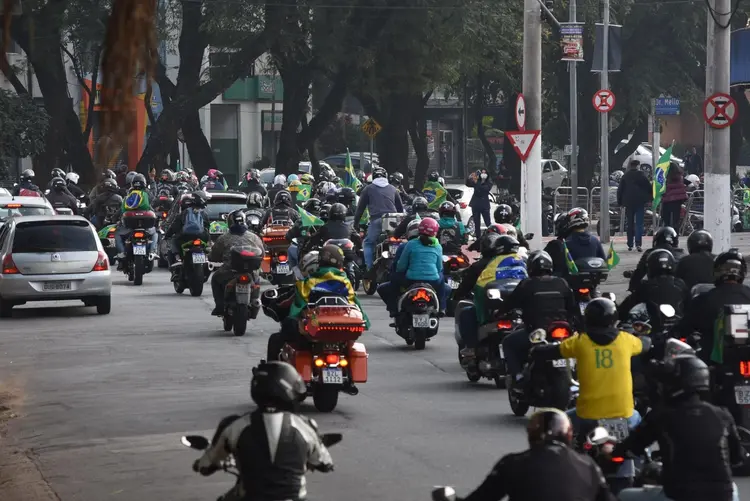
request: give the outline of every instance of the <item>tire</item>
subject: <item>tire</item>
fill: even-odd
[[[246,333],[248,320],[248,305],[236,305],[234,313],[232,317],[233,323],[233,331],[235,336],[241,337]]]
[[[315,384],[313,387],[313,402],[316,409],[321,412],[332,412],[337,406],[339,395],[339,390],[338,386]]]
[[[133,256],[133,281],[134,285],[138,286],[142,285],[143,281],[143,277],[145,270],[145,260],[144,256]]]
[[[98,298],[96,304],[97,314],[102,315],[108,315],[111,311],[111,296],[105,296]]]
[[[182,283],[181,279],[177,279],[179,280],[172,282],[173,284],[174,289],[177,294],[181,294],[184,292],[185,288],[184,284]]]
[[[497,389],[505,389],[506,385],[506,381],[504,377],[500,375],[496,374],[493,378],[495,384]]]
[[[203,265],[193,265],[193,272],[189,278],[189,288],[191,296],[196,297],[201,296],[203,291],[204,280],[203,273]]]
[[[549,396],[547,399],[546,406],[556,408],[564,412],[568,409],[571,398],[570,391],[570,378],[568,373],[563,377],[554,377],[551,382],[549,388]]]
[[[740,438],[740,444],[747,449],[750,445],[750,431],[746,428],[742,426],[737,426],[737,430]],[[733,475],[739,477],[746,477],[750,476],[750,466],[746,460],[738,467],[732,469]]]
[[[0,298],[0,318],[12,318],[12,312],[13,304],[7,301]]]
[[[424,350],[426,345],[426,337],[421,329],[415,330],[414,342],[414,346],[416,350]]]
[[[525,416],[528,411],[530,406],[526,403],[519,400],[517,395],[512,391],[508,390],[509,403],[512,411],[516,416],[520,417]]]
[[[467,378],[470,382],[474,383],[478,382],[481,378],[481,375],[474,373],[466,372]]]
[[[222,317],[223,323],[223,328],[225,332],[229,332],[232,328],[233,326],[232,321],[232,317],[230,316],[226,316]]]
[[[366,278],[362,280],[362,284],[363,290],[368,296],[371,296],[376,292],[378,283],[375,280],[367,279]]]

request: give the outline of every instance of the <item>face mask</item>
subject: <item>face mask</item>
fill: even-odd
[[[483,180],[487,179],[488,175],[485,173],[481,173],[480,178]]]

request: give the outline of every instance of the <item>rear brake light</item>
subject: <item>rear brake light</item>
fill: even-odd
[[[512,321],[508,320],[502,320],[497,323],[497,328],[500,329],[509,329],[513,326]]]
[[[7,254],[3,260],[2,265],[2,274],[20,274],[20,272],[16,266],[10,254]]]
[[[97,260],[91,271],[105,271],[109,269],[109,265],[107,255],[103,252],[100,251],[98,254]]]
[[[339,362],[340,358],[338,354],[337,354],[331,353],[333,354],[327,354],[325,358],[325,362],[329,365],[337,365]]]
[[[18,208],[22,207],[22,204],[18,204],[17,203],[13,204],[8,204],[4,207],[9,208]]]
[[[742,376],[747,378],[750,377],[750,361],[740,361],[739,363],[740,369],[740,373]]]
[[[162,218],[166,219],[167,217],[167,212],[162,212]]]
[[[115,227],[111,227],[108,231],[109,236],[114,235],[114,234],[116,230],[116,228]]]
[[[611,460],[614,463],[623,463],[624,461],[624,457],[612,457]]]
[[[590,289],[586,288],[580,288],[582,289],[578,289],[578,292],[583,295],[587,295],[590,293]]]
[[[135,232],[133,236],[135,238],[144,238],[145,236],[144,232]]]
[[[430,295],[427,293],[426,289],[422,288],[418,289],[416,294],[412,297],[412,302],[416,302],[420,300],[430,301],[431,299]]]
[[[278,255],[278,261],[282,263],[286,262],[287,260],[287,255],[283,254],[279,254],[281,255]]]
[[[193,245],[200,246],[202,243],[203,242],[199,239],[197,239],[193,241]]]
[[[246,284],[250,282],[250,276],[246,274],[243,274],[238,277],[238,282],[242,284]]]
[[[463,257],[457,257],[456,259],[458,263],[464,263],[464,261],[465,261]]]
[[[568,338],[570,334],[569,330],[563,327],[560,327],[553,329],[551,333],[551,337],[555,339],[563,339]]]
[[[398,238],[391,236],[389,239],[390,242],[398,242],[399,240]]]

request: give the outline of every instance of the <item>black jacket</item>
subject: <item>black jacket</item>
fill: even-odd
[[[643,207],[648,202],[652,200],[652,186],[646,175],[641,171],[637,169],[629,169],[623,176],[620,181],[617,192],[617,199],[618,205],[633,208]]]
[[[245,185],[240,187],[240,191],[241,191],[249,195],[251,193],[255,192],[259,193],[264,197],[268,195],[267,189],[260,183],[256,181],[251,181],[253,182],[248,181]]]
[[[465,185],[474,189],[472,197],[469,203],[469,205],[472,209],[481,210],[490,208],[490,201],[489,197],[493,184],[488,175],[488,178],[483,181],[477,177],[476,181],[470,178],[466,181]]]
[[[72,182],[68,182],[67,187],[68,191],[78,200],[86,200],[87,196],[86,192],[78,186]]]
[[[634,272],[629,282],[628,291],[634,291],[647,274],[647,263],[649,255],[656,249],[665,249],[670,251],[678,262],[685,256],[685,251],[679,248],[674,248],[670,245],[659,245],[645,251],[640,259]]]
[[[728,501],[732,499],[732,466],[744,462],[746,453],[740,444],[738,433],[732,416],[725,410],[700,400],[696,395],[671,406],[664,406],[651,411],[623,443],[617,446],[614,455],[621,456],[627,451],[642,453],[644,448],[658,441],[663,463],[662,478],[665,495],[675,501]]]
[[[563,240],[557,238],[549,242],[548,242],[544,249],[550,256],[553,262],[553,273],[557,276],[565,276],[569,273],[566,264],[563,244]]]
[[[361,240],[359,234],[354,231],[350,225],[343,221],[333,221],[329,220],[313,235],[309,238],[305,245],[306,250],[322,246],[327,240],[334,239],[350,239],[355,245],[361,245]]]
[[[710,284],[714,283],[713,272],[714,255],[704,252],[700,252],[685,256],[679,261],[675,270],[675,276],[682,279],[689,289],[698,284]]]
[[[47,200],[51,203],[53,207],[57,208],[58,207],[68,208],[72,210],[74,215],[78,213],[77,201],[67,190],[63,190],[58,192],[53,189],[50,193],[46,195]]]
[[[466,270],[462,272],[462,279],[458,289],[454,293],[454,297],[458,299],[464,299],[471,293],[481,273],[495,256],[485,257],[483,256],[469,266]]]
[[[573,260],[597,257],[605,260],[607,257],[600,240],[597,236],[592,234],[587,231],[575,231],[566,238],[565,242]]]
[[[552,321],[568,321],[574,328],[582,325],[580,310],[573,293],[565,280],[559,277],[551,276],[544,276],[540,277],[532,277],[522,280],[502,305],[503,311],[510,311],[514,309],[522,309],[522,321],[530,329],[547,328]]]
[[[618,307],[620,321],[625,321],[628,317],[630,310],[641,302],[646,304],[651,321],[651,325],[654,332],[661,332],[664,326],[660,324],[662,315],[659,311],[659,304],[669,304],[675,308],[676,316],[681,318],[683,316],[684,308],[690,298],[689,289],[681,279],[666,275],[662,275],[639,283],[635,291],[626,298]]]
[[[289,221],[294,224],[300,217],[298,212],[294,206],[277,205],[266,210],[261,222],[261,226],[267,226],[273,221]]]
[[[500,460],[483,483],[463,501],[499,501],[507,496],[510,501],[540,501],[544,500],[567,501],[616,501],[598,467],[590,457],[584,456],[561,444],[551,444],[533,447],[526,451],[507,455]]]
[[[96,197],[86,209],[86,216],[89,217],[92,215],[102,218],[106,215],[106,207],[111,206],[117,206],[117,214],[119,214],[123,199],[119,194],[107,191],[105,191],[96,196]]]

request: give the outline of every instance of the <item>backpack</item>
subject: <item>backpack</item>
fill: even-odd
[[[182,233],[188,235],[198,235],[204,233],[204,224],[202,212],[194,208],[189,208],[186,212]]]

